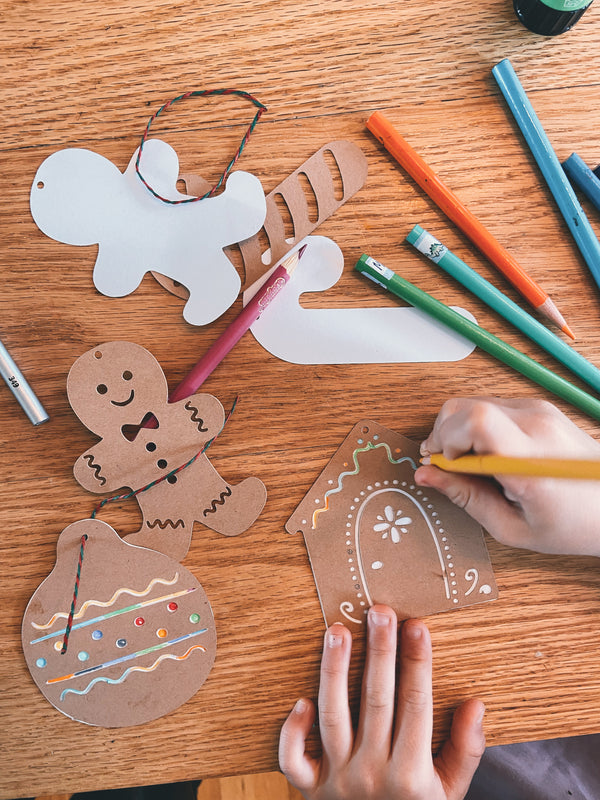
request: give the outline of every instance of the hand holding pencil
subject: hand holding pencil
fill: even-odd
[[[495,538],[503,544],[542,552],[600,556],[600,489],[595,480],[542,480],[538,477],[510,474],[496,474],[494,478],[448,471],[428,465],[419,467],[414,478],[419,485],[436,489],[470,514]],[[452,461],[465,455],[484,456],[508,453],[524,460],[553,459],[600,462],[600,443],[583,432],[554,406],[544,401],[485,398],[453,398],[444,404],[429,435],[420,448],[423,456],[441,453]]]

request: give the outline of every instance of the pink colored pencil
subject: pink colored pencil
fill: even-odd
[[[289,280],[306,248],[305,244],[304,246],[284,260],[273,272],[243,309],[238,316],[195,365],[189,374],[173,391],[169,397],[169,402],[175,402],[194,394],[206,379],[251,326],[261,315]]]

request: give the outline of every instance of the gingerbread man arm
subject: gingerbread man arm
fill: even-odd
[[[114,468],[114,447],[109,447],[105,441],[101,440],[77,459],[73,471],[76,481],[85,489],[94,493],[110,492],[126,485],[125,477],[120,470]]]
[[[219,434],[224,424],[225,416],[223,407],[219,400],[212,395],[208,394],[195,394],[186,399],[179,401],[174,405],[181,407],[182,411],[190,420],[190,425],[195,428],[201,441],[207,441]]]

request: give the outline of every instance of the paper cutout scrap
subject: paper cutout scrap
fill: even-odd
[[[188,323],[202,326],[213,321],[229,308],[238,296],[241,281],[234,267],[223,251],[224,247],[248,238],[260,230],[266,215],[266,203],[260,180],[249,173],[241,171],[231,173],[221,194],[187,205],[167,205],[151,195],[135,173],[136,150],[124,174],[109,160],[91,150],[71,148],[58,151],[47,158],[38,169],[31,188],[30,207],[35,222],[46,235],[61,242],[74,245],[99,245],[93,276],[97,290],[110,297],[121,297],[135,291],[147,271],[158,271],[186,287],[189,295],[182,314]],[[144,175],[153,187],[164,196],[175,200],[185,198],[176,188],[179,171],[178,155],[165,141],[150,138],[144,146]]]
[[[56,565],[31,598],[24,615],[22,626],[22,645],[28,668],[40,691],[52,705],[68,717],[88,724],[111,728],[143,724],[173,711],[195,694],[207,678],[216,656],[216,631],[209,601],[198,580],[177,562],[161,553],[128,544],[105,522],[90,519],[77,521],[65,528],[58,540]],[[66,653],[61,652],[82,535],[87,536],[76,610]]]
[[[368,167],[366,156],[354,143],[344,140],[335,140],[323,146],[269,193],[266,198],[266,214],[261,237],[260,232],[239,243],[245,273],[244,290],[262,277],[289,252],[362,188],[366,180]],[[208,191],[209,185],[202,177],[191,174],[185,174],[180,177],[186,183],[186,191],[191,195],[200,195]],[[156,273],[155,278],[171,292],[185,299],[187,294],[185,288]],[[294,235],[289,235],[278,203],[283,203],[289,213]],[[268,249],[263,252],[263,243],[266,237],[269,243]],[[311,207],[316,203],[317,214],[311,213]],[[336,192],[336,184],[341,184],[342,192]],[[307,191],[312,194],[311,204],[307,198]],[[331,169],[327,162],[327,155],[333,164]]]
[[[255,236],[239,243],[246,275],[245,286],[253,283],[280,260],[294,245],[298,244],[311,233],[363,187],[367,177],[367,159],[359,148],[350,141],[338,140],[326,144],[277,186],[267,197],[267,212],[263,228],[270,245],[269,251],[261,252],[259,236]],[[326,152],[331,155],[337,167],[343,190],[340,198],[336,197],[335,180],[325,158]],[[288,238],[282,216],[277,206],[278,196],[288,209],[293,226],[293,236]],[[305,190],[300,180],[302,176],[307,180],[318,212],[316,218],[311,219],[310,208]]]
[[[343,272],[344,258],[339,246],[327,237],[309,236],[296,246],[307,245],[301,264],[275,302],[250,328],[257,341],[270,353],[285,361],[302,364],[380,363],[454,361],[467,357],[475,347],[473,343],[434,320],[428,315],[412,307],[353,308],[349,309],[302,308],[299,297],[305,292],[325,291],[337,283]],[[252,297],[256,289],[256,284],[244,293],[244,305]],[[454,307],[457,312],[476,323],[475,318],[465,309]]]
[[[74,412],[89,430],[101,437],[100,441],[78,458],[74,468],[75,479],[86,489],[95,493],[111,493],[122,487],[140,489],[185,464],[211,439],[220,432],[224,421],[224,411],[220,402],[210,394],[197,394],[169,405],[167,383],[160,365],[146,349],[131,342],[109,342],[93,348],[79,357],[70,370],[67,380],[67,395]],[[144,519],[140,530],[127,537],[127,542],[157,550],[179,561],[184,558],[188,550],[195,520],[227,537],[237,535],[248,529],[260,515],[266,501],[266,488],[258,478],[249,477],[235,485],[226,482],[214,468],[206,454],[201,454],[189,467],[136,496]],[[151,417],[158,422],[158,427],[145,427]]]
[[[352,630],[362,630],[367,609],[375,602],[393,606],[400,619],[417,617],[497,599],[498,593],[481,528],[473,519],[437,491],[419,488],[413,481],[419,458],[419,447],[415,442],[366,418],[356,424],[285,525],[289,533],[303,532],[326,624],[342,622]]]

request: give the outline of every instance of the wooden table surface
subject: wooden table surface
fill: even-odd
[[[372,111],[382,109],[417,150],[550,294],[576,333],[578,350],[599,365],[600,297],[490,73],[501,58],[510,57],[561,160],[575,150],[593,167],[600,161],[600,5],[594,4],[572,31],[554,39],[539,38],[516,22],[510,0],[485,0],[477,5],[435,0],[425,4],[344,0],[305,3],[227,0],[215,5],[164,0],[92,3],[18,0],[1,4],[3,110],[0,136],[2,297],[0,335],[51,415],[50,423],[34,429],[3,384],[0,417],[1,684],[0,703],[1,797],[126,786],[275,769],[279,727],[298,695],[316,695],[324,623],[302,537],[285,534],[284,523],[354,423],[366,415],[418,441],[427,434],[445,398],[465,394],[554,398],[478,350],[456,363],[329,366],[300,366],[277,360],[248,334],[204,385],[227,407],[239,393],[239,408],[210,453],[216,469],[234,483],[251,474],[261,477],[269,491],[265,511],[249,532],[230,540],[198,525],[184,565],[199,578],[213,605],[219,640],[216,665],[202,689],[178,711],[141,727],[107,730],[70,721],[47,703],[29,677],[20,646],[20,623],[28,599],[53,567],[57,536],[67,524],[89,516],[97,500],[73,479],[72,464],[96,439],[73,414],[66,398],[65,377],[78,355],[104,341],[130,339],[155,354],[173,388],[239,310],[240,301],[211,326],[195,329],[182,320],[182,303],[147,274],[137,292],[118,300],[99,295],[91,280],[97,248],[62,245],[42,235],[29,213],[29,190],[37,168],[50,153],[65,147],[89,147],[125,168],[153,111],[185,90],[228,86],[252,92],[269,107],[239,162],[270,190],[326,142],[346,138],[361,147],[370,166],[366,186],[316,231],[337,241],[347,259],[344,274],[334,289],[307,299],[307,305],[332,307],[393,305],[395,301],[351,274],[360,253],[369,253],[447,303],[469,308],[484,326],[563,375],[567,372],[402,243],[407,231],[419,222],[514,299],[513,291],[364,129]],[[429,618],[435,649],[436,743],[447,733],[452,709],[464,698],[478,694],[487,704],[486,727],[489,745],[600,731],[600,567],[594,559],[545,556],[507,548],[487,539],[500,591],[499,601]],[[254,109],[237,99],[224,98],[183,102],[159,120],[152,131],[177,149],[182,171],[215,180],[237,145]],[[124,534],[136,530],[141,520],[136,502],[109,505],[100,516]],[[599,423],[556,401],[584,429],[597,436]],[[599,213],[584,202],[590,220],[600,231]],[[360,651],[353,668],[354,698],[360,667]]]

